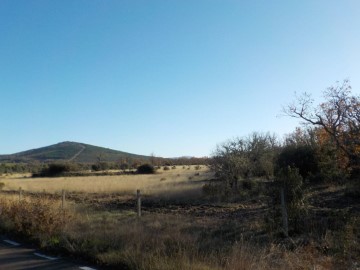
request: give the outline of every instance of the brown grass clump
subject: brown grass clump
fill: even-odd
[[[56,245],[59,244],[60,238],[67,224],[72,222],[72,216],[68,211],[60,209],[59,204],[51,200],[42,198],[27,198],[20,201],[14,198],[6,198],[3,196],[0,200],[1,209],[0,224],[2,230],[6,232],[11,232],[31,240],[37,242],[42,246]]]

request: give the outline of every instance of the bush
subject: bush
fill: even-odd
[[[310,146],[304,145],[300,146],[288,146],[283,149],[279,155],[276,163],[279,171],[282,168],[286,168],[289,166],[298,168],[299,174],[305,179],[312,175],[316,174],[318,170],[318,162],[316,156],[315,149]]]
[[[91,167],[92,170],[95,171],[105,171],[110,169],[110,165],[106,162],[98,162],[97,164],[93,164]]]
[[[254,180],[246,179],[242,181],[242,185],[243,189],[248,190],[253,190],[255,188],[256,184]]]
[[[50,164],[46,167],[41,170],[39,174],[33,174],[33,177],[54,177],[61,176],[67,173],[76,171],[78,169],[76,165],[75,164],[67,163],[52,163],[54,164]]]
[[[21,236],[24,236],[32,240],[37,242],[42,246],[46,246],[59,243],[59,240],[66,224],[71,223],[73,219],[73,215],[66,210],[63,210],[58,207],[58,203],[51,200],[48,200],[41,198],[23,200],[22,202],[8,200],[5,198],[1,198],[0,202],[2,206],[2,211],[0,219],[0,227],[2,231],[15,233]]]
[[[280,169],[276,177],[273,188],[269,191],[272,198],[271,210],[266,218],[267,225],[271,231],[276,231],[282,227],[281,212],[281,207],[280,190],[284,189],[285,200],[285,204],[287,211],[288,217],[289,231],[297,232],[301,231],[300,225],[307,215],[307,211],[304,199],[303,179],[299,172],[298,168],[291,168],[290,166]]]
[[[155,169],[152,165],[148,164],[142,164],[144,165],[140,165],[137,169],[137,173],[140,174],[153,174],[155,173]]]
[[[171,169],[167,166],[164,166],[163,168],[164,172],[165,170],[169,170]]]

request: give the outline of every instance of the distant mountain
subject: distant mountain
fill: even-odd
[[[40,162],[63,161],[71,161],[85,163],[93,163],[99,160],[109,162],[114,162],[119,160],[123,158],[142,159],[149,159],[149,156],[138,155],[106,148],[91,145],[82,143],[72,142],[61,142],[61,143],[17,153],[9,155],[0,155],[0,162],[33,162],[37,161]]]

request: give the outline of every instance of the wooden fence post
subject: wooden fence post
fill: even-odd
[[[140,219],[141,215],[141,194],[139,188],[137,191],[137,215]]]
[[[282,186],[281,191],[281,205],[282,211],[283,227],[284,233],[287,238],[288,236],[288,217],[285,202],[284,188]]]
[[[65,203],[65,191],[63,188],[62,193],[62,198],[61,209],[64,209]]]

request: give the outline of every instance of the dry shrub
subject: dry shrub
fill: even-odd
[[[281,246],[277,245],[271,245],[267,248],[254,245],[250,245],[250,243],[238,243],[233,246],[232,252],[227,262],[226,269],[231,270],[246,270],[257,269],[255,270],[276,269],[284,270],[293,269],[317,269],[322,270],[329,269],[333,269],[334,263],[330,257],[327,257],[320,253],[314,245],[308,245],[292,251],[288,250]]]
[[[26,237],[37,242],[42,246],[55,245],[59,244],[61,235],[67,223],[71,222],[72,216],[68,211],[62,210],[59,207],[59,203],[43,198],[39,198],[25,199],[21,201],[1,198],[0,203],[2,207],[1,209],[0,226],[4,231],[14,233],[20,236]]]

